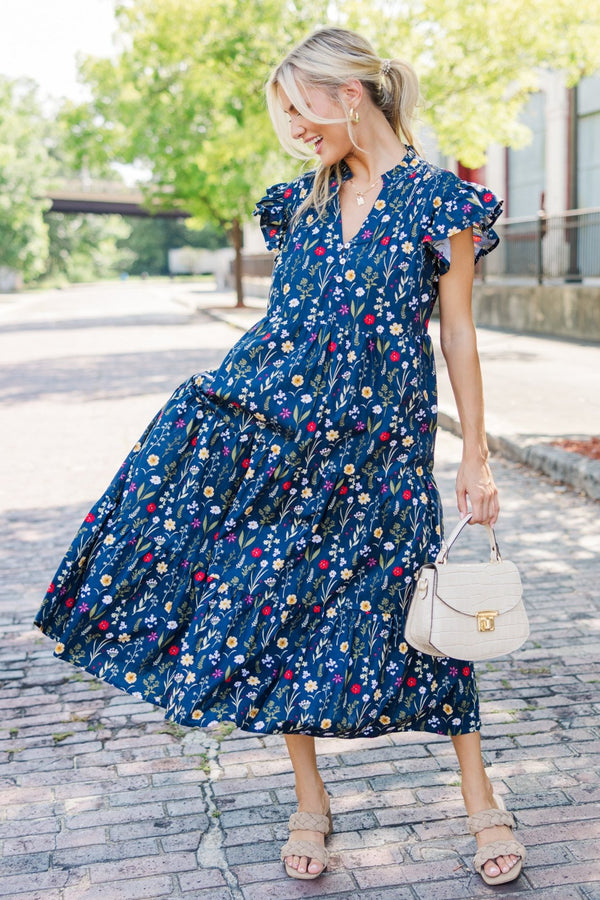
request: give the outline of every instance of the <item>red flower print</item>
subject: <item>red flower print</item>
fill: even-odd
[[[415,687],[417,683],[416,677],[410,676],[406,681],[407,686],[411,687]]]
[[[203,571],[197,571],[194,576],[195,581],[199,582],[203,581],[207,574]]]
[[[333,341],[332,341],[328,344],[328,348],[329,352],[333,352],[336,350],[337,346],[337,344]]]
[[[407,490],[404,491],[402,496],[404,500],[408,500],[411,499],[412,493],[411,495],[411,491],[407,489]]]
[[[350,689],[353,694],[359,694],[361,691],[361,686],[358,684],[353,684]]]
[[[272,611],[272,607],[269,605],[267,605],[262,608],[262,613],[265,617],[266,616],[270,615]]]
[[[423,242],[431,242],[432,240],[432,236],[430,235],[425,235],[423,238]]]
[[[251,553],[252,557],[256,558],[260,557],[262,553],[262,549],[260,547],[256,547],[252,549]]]
[[[90,523],[95,521],[95,515],[91,512],[87,514],[84,521]]]
[[[313,606],[313,612],[318,613],[321,611],[321,606],[317,604]]]
[[[478,243],[481,242],[482,239],[480,235],[474,234],[473,235],[473,239],[474,243]]]
[[[380,243],[385,246],[387,246],[390,242],[390,236],[385,236],[381,239]]]
[[[143,561],[147,563],[151,562],[153,558],[153,553],[149,552],[144,555],[143,560]]]
[[[483,195],[483,198],[484,202],[491,202],[493,199],[493,194],[489,192],[488,192]]]
[[[271,228],[269,231],[269,236],[272,237],[276,236],[278,231],[278,229],[276,228]]]
[[[179,649],[176,645],[172,645],[169,649],[169,653],[170,655],[175,656],[179,653]]]
[[[271,336],[271,332],[267,333],[263,336],[262,340],[268,340]],[[233,405],[238,405],[239,407],[239,404],[235,404]]]
[[[289,188],[284,192],[284,198],[287,199],[292,195],[292,190],[293,189]]]
[[[246,458],[242,460],[241,464],[243,468],[248,468],[250,465],[250,459],[248,458]]]
[[[462,669],[462,674],[466,677],[470,675],[470,667],[466,666]]]
[[[340,489],[339,493],[342,495],[345,495],[348,491],[348,487],[346,486],[342,486]]]
[[[326,252],[326,248],[322,246],[317,246],[314,251],[317,256],[323,256]]]
[[[306,426],[308,431],[313,433],[316,429],[316,424],[314,421],[310,421]]]
[[[99,622],[98,627],[100,630],[105,631],[109,628],[109,623],[107,620],[103,620]]]
[[[73,597],[68,597],[65,602],[65,604],[68,608],[72,608],[75,604],[75,598]]]
[[[206,580],[207,580],[207,584],[213,581],[214,579],[214,577],[209,575]]]
[[[380,440],[385,442],[386,441],[390,439],[390,433],[386,431],[382,432],[381,432],[379,436]]]
[[[397,566],[393,568],[392,572],[394,576],[399,577],[403,574],[403,568],[399,566]]]
[[[156,505],[153,503],[149,503],[147,506],[147,511],[150,513],[152,513],[156,511]]]
[[[428,317],[426,320],[425,318],[424,324],[425,328],[428,328],[429,322],[430,321]]]
[[[197,444],[198,439],[197,436],[193,436],[190,442],[193,446],[196,446]]]
[[[364,320],[365,324],[370,325],[374,323],[375,321],[375,316],[372,314],[368,314],[364,316]]]
[[[325,559],[324,559],[319,562],[319,568],[322,570],[326,570],[329,566],[329,561]]]
[[[289,669],[287,670],[286,670],[284,674],[284,678],[287,680],[291,680],[293,677],[293,671]]]
[[[283,483],[282,488],[282,489],[287,491],[288,490],[291,488],[292,483],[291,481],[287,481]]]
[[[53,593],[55,589],[55,587],[54,583],[50,583],[47,589],[47,593]]]

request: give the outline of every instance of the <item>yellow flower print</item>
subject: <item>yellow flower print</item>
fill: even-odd
[[[285,283],[283,287],[283,294],[286,295],[288,294],[291,288],[289,283]]]
[[[181,657],[181,663],[185,666],[189,666],[193,664],[194,660],[193,654],[187,653]]]
[[[206,486],[203,491],[204,496],[208,498],[210,498],[214,496],[214,488],[211,486]]]
[[[390,325],[390,330],[391,334],[396,335],[400,335],[403,331],[403,327],[400,323],[396,322],[395,322]]]
[[[287,340],[283,342],[281,348],[284,353],[288,353],[292,350],[294,346],[292,341]]]
[[[170,518],[165,521],[164,526],[167,531],[174,531],[176,527],[176,522],[172,519]]]
[[[361,393],[362,397],[367,398],[368,398],[372,397],[373,393],[372,388],[368,386],[366,386],[361,389]]]
[[[106,574],[102,576],[100,580],[101,584],[105,587],[109,586],[112,582],[112,576]]]
[[[254,676],[250,676],[248,679],[248,684],[252,686],[256,686],[260,684],[260,680],[258,677]]]
[[[350,282],[354,282],[356,275],[355,270],[350,269],[345,272],[345,279]]]
[[[326,730],[330,728],[332,723],[330,719],[324,718],[321,722],[321,728],[325,729]]]
[[[313,492],[311,488],[309,487],[304,487],[301,493],[302,498],[306,499],[312,496]]]
[[[115,536],[112,534],[107,534],[104,540],[104,544],[108,546],[109,546],[115,543]]]
[[[255,718],[259,711],[259,709],[255,707],[251,707],[249,711],[249,715],[251,718]]]
[[[203,447],[199,449],[198,455],[201,459],[205,459],[209,458],[210,454],[210,452],[207,447]]]
[[[159,462],[159,458],[156,454],[152,454],[148,457],[147,461],[150,466],[156,466]]]
[[[283,559],[277,559],[273,561],[273,568],[275,571],[279,571],[284,567],[285,563]]]
[[[61,654],[65,651],[65,646],[62,642],[58,642],[55,647],[54,652],[56,654]]]
[[[437,195],[433,200],[433,205],[435,208],[439,208],[441,206],[442,202],[441,198]]]
[[[405,447],[411,447],[414,443],[414,438],[411,436],[406,436],[402,441],[402,445]]]
[[[383,530],[381,527],[377,527],[374,531],[373,534],[375,538],[381,538],[383,534]]]
[[[414,250],[414,246],[412,242],[408,241],[406,241],[400,246],[402,246],[402,250],[406,253],[410,253]]]
[[[294,386],[297,387],[301,386],[304,383],[304,379],[302,375],[296,374],[292,376],[291,381]]]
[[[191,718],[194,720],[198,720],[201,718],[202,714],[200,710],[194,710],[192,713]]]
[[[343,470],[344,474],[349,475],[353,474],[355,471],[355,466],[352,464],[346,464]]]
[[[136,673],[132,672],[127,672],[125,675],[125,680],[128,684],[132,684],[136,682],[137,681],[137,677]]]
[[[448,237],[453,237],[451,236],[458,234],[462,230],[458,227],[454,226],[449,229],[447,233]]]
[[[367,613],[371,611],[371,604],[370,602],[365,600],[361,602],[360,607],[361,611]]]
[[[423,474],[423,470],[422,466],[418,466],[416,469],[416,472],[417,476],[421,477]]]
[[[444,704],[443,706],[443,710],[446,715],[450,715],[453,711],[453,707],[448,704]]]
[[[326,432],[326,437],[328,441],[334,441],[338,439],[339,435],[339,431],[334,429],[331,429]]]
[[[400,652],[404,654],[408,652],[408,646],[406,642],[402,642],[399,646],[399,648]]]
[[[383,725],[387,725],[390,724],[390,718],[386,715],[380,715],[379,720]]]
[[[370,499],[370,494],[367,492],[362,492],[358,497],[358,502],[363,505],[368,503]]]
[[[305,685],[305,687],[306,691],[311,693],[318,689],[318,684],[316,681],[312,680],[308,680]]]
[[[227,639],[226,643],[228,648],[232,649],[236,647],[237,647],[238,643],[237,637],[231,636]]]
[[[351,351],[347,354],[347,358],[348,362],[353,362],[356,360],[357,356],[355,351]]]
[[[138,440],[138,442],[136,442],[133,448],[134,453],[135,452],[138,452],[141,448],[141,444]]]
[[[277,642],[277,647],[280,649],[285,649],[288,645],[288,639],[284,638],[279,638]]]
[[[297,595],[293,594],[290,594],[286,599],[286,603],[289,605],[295,605],[297,602]]]
[[[349,642],[345,641],[340,644],[340,650],[342,653],[346,653],[348,651],[349,647]]]
[[[341,576],[343,580],[348,580],[352,578],[352,570],[348,568],[346,568],[341,571]]]
[[[231,606],[231,599],[229,598],[225,598],[220,601],[219,606],[220,609],[225,610],[229,609]]]
[[[189,671],[186,676],[185,681],[186,684],[192,684],[196,682],[196,674],[193,672]]]
[[[118,638],[118,642],[123,644],[126,643],[130,642],[131,638],[132,637],[128,634],[120,634]]]
[[[281,446],[277,444],[273,444],[270,449],[270,452],[274,454],[279,454],[281,451]]]
[[[308,215],[306,219],[306,223],[307,225],[311,225],[314,221],[314,216],[312,213]]]
[[[377,199],[374,204],[374,208],[379,211],[384,208],[386,204],[384,203],[386,202],[381,199]]]

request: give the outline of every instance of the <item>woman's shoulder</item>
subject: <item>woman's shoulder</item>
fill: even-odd
[[[268,249],[278,249],[281,245],[283,237],[296,210],[304,201],[312,189],[315,175],[315,171],[308,171],[300,174],[288,182],[278,182],[268,187],[266,193],[257,203],[253,212],[253,216],[259,216],[260,225]]]

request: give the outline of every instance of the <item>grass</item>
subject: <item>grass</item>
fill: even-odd
[[[55,745],[61,742],[74,735],[74,732],[70,731],[66,732],[55,733],[52,735]]]

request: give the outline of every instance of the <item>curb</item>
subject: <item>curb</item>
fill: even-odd
[[[541,472],[554,480],[565,484],[595,500],[600,501],[600,461],[588,458],[579,454],[566,451],[549,443],[525,439],[521,442],[492,434],[487,432],[488,447],[491,451]],[[243,313],[222,313],[203,307],[195,307],[200,311],[215,319],[243,331],[247,330],[249,324],[242,319]],[[461,438],[462,436],[459,419],[445,411],[438,410],[438,426]],[[261,311],[256,309],[257,314]]]
[[[486,432],[489,449],[493,452],[528,466],[548,476],[554,480],[568,485],[576,490],[584,493],[593,500],[600,501],[600,461],[589,458],[576,453],[566,451],[547,442],[537,442],[525,439],[521,442]],[[438,410],[438,426],[462,438],[459,419],[444,411]]]

